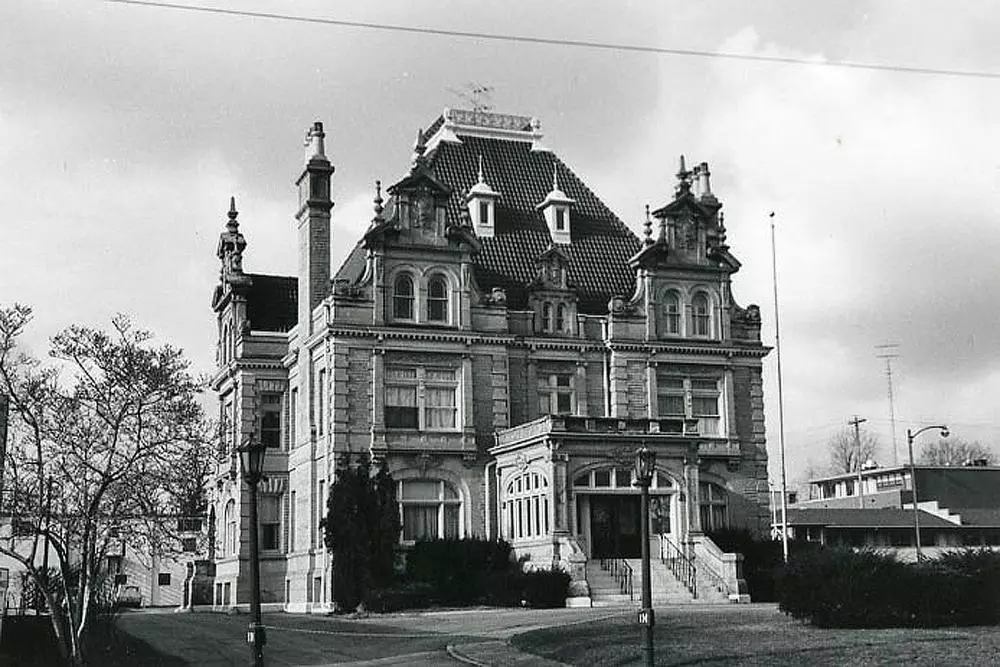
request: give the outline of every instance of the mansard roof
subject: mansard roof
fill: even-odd
[[[247,295],[247,314],[251,329],[257,331],[286,332],[297,324],[297,278],[291,277],[260,274],[250,274],[252,282]]]
[[[465,135],[460,132],[457,141],[438,141],[426,155],[426,164],[440,182],[452,188],[448,206],[448,224],[459,224],[465,207],[464,194],[477,182],[480,156],[490,177],[490,186],[501,194],[495,209],[494,238],[480,238],[482,246],[474,258],[476,279],[484,291],[499,287],[506,290],[509,308],[527,309],[527,287],[537,275],[537,260],[549,247],[552,240],[542,212],[536,206],[551,191],[553,169],[558,164],[560,188],[575,201],[572,213],[572,242],[559,247],[567,259],[568,281],[578,289],[580,313],[606,314],[608,301],[615,295],[628,297],[634,292],[635,275],[628,261],[641,247],[638,238],[586,185],[569,167],[550,151],[533,149],[532,140]],[[360,276],[361,249],[356,247],[338,272],[336,279],[354,281]]]

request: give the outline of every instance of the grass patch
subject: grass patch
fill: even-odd
[[[950,665],[995,664],[995,656],[1000,654],[1000,638],[993,627],[973,627],[957,629],[822,629],[806,625],[781,613],[773,605],[690,607],[659,610],[654,631],[656,665],[747,665],[831,667],[849,664],[891,664]],[[582,666],[635,664],[641,661],[641,632],[632,611],[616,618],[570,626],[533,631],[513,637],[512,644],[524,651],[569,664]]]

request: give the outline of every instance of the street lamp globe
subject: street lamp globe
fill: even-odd
[[[250,485],[254,485],[260,481],[263,473],[263,467],[266,450],[266,446],[256,438],[250,438],[243,446],[238,449],[239,453],[242,473],[244,477]]]

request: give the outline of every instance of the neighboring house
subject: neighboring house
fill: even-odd
[[[204,518],[164,516],[160,519],[169,524],[170,543],[158,552],[138,550],[123,543],[113,528],[111,547],[100,566],[110,595],[118,598],[126,589],[140,597],[142,607],[170,606],[177,607],[184,605],[187,581],[194,571],[194,563],[204,561]],[[20,561],[0,553],[0,598],[7,607],[18,609],[31,606],[33,602],[22,588],[23,580],[27,573]],[[30,525],[18,532],[12,531],[13,524],[8,516],[0,519],[0,543],[22,555],[30,555],[33,538]],[[59,568],[58,556],[55,548],[42,539],[39,543],[34,562],[40,567]]]
[[[811,480],[810,499],[797,502],[788,512],[789,537],[837,545],[893,548],[904,558],[912,557],[916,541],[911,474],[908,466],[862,470],[860,487],[857,473],[842,474]],[[1000,468],[981,466],[921,466],[913,468],[916,474],[921,547],[929,555],[957,547],[1000,547]]]
[[[605,557],[633,558],[639,555],[639,500],[631,475],[634,449],[646,444],[659,455],[652,488],[653,530],[722,570],[721,556],[703,533],[716,528],[743,526],[763,535],[769,523],[761,366],[768,349],[761,344],[759,309],[736,304],[730,279],[741,265],[729,251],[720,203],[711,189],[706,162],[688,172],[682,158],[676,184],[646,218],[640,239],[542,142],[539,124],[527,117],[446,109],[427,131],[418,133],[411,166],[400,180],[375,196],[374,217],[360,240],[331,228],[331,174],[321,122],[309,129],[295,225],[299,250],[297,276],[285,277],[244,272],[246,243],[233,202],[216,252],[223,268],[211,302],[218,321],[218,370],[213,379],[223,430],[219,469],[209,489],[218,606],[249,601],[247,491],[241,479],[235,448],[254,432],[269,448],[259,499],[262,598],[296,612],[330,608],[330,561],[319,525],[338,468],[367,458],[386,462],[398,485],[403,544],[424,538],[475,536],[506,539],[534,567],[565,567],[581,582],[590,563]],[[331,246],[354,248],[331,276]]]

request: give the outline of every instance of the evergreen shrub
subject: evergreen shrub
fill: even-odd
[[[796,618],[806,620],[819,627],[929,627],[997,624],[1000,620],[1000,554],[985,550],[973,550],[950,552],[937,559],[914,563],[899,563],[891,553],[867,550],[858,551],[838,548],[816,550],[794,554],[778,580],[779,608]]]

